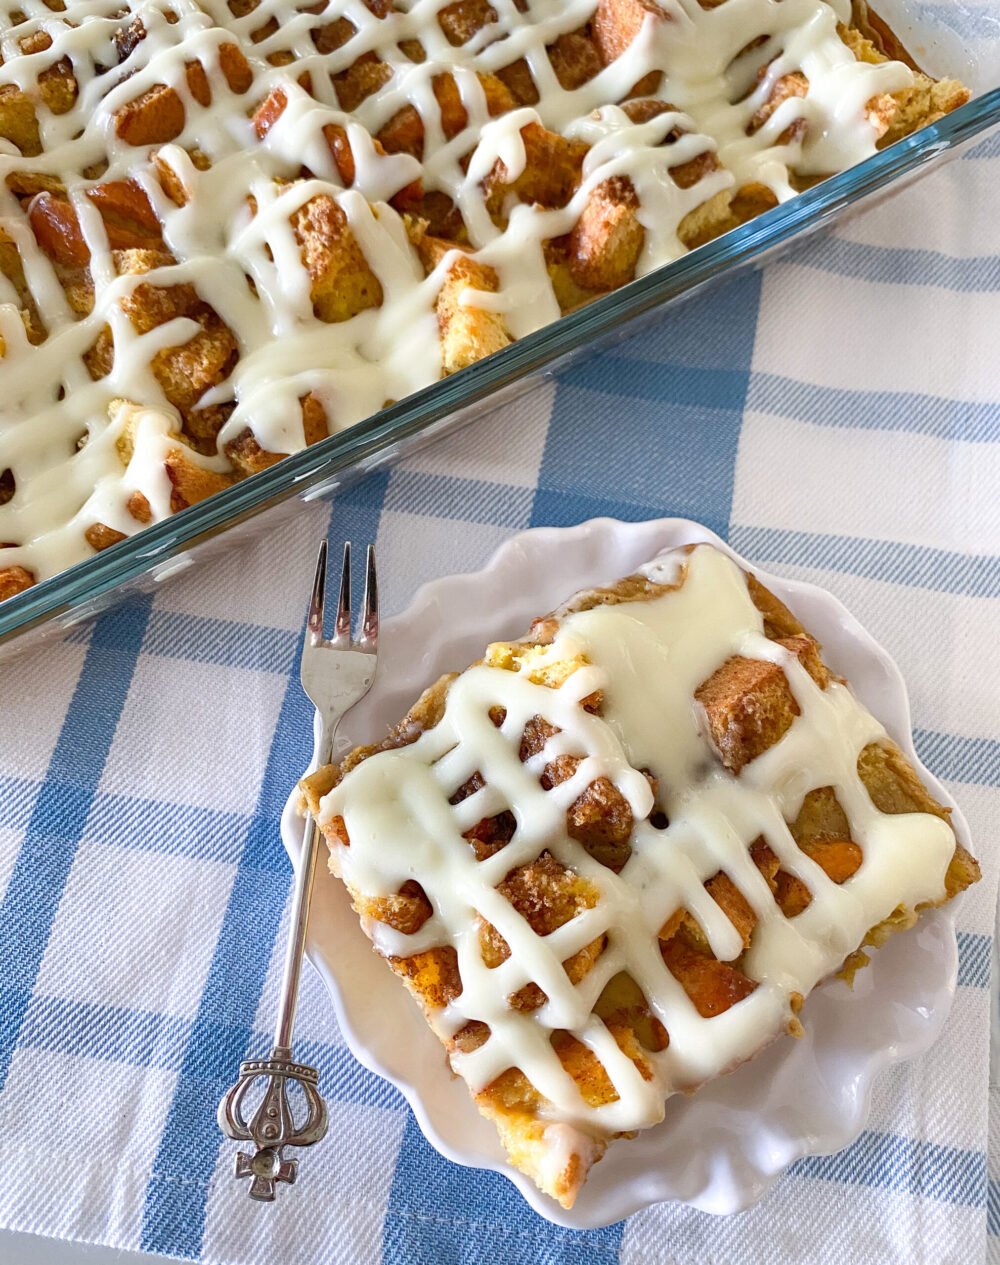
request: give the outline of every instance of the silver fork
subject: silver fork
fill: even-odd
[[[250,1177],[249,1197],[273,1202],[278,1182],[294,1183],[298,1161],[284,1159],[283,1147],[313,1145],[325,1136],[328,1124],[327,1108],[319,1093],[317,1070],[292,1060],[292,1036],[319,844],[315,820],[307,817],[302,850],[296,872],[291,919],[273,1048],[269,1058],[241,1062],[239,1077],[220,1102],[217,1116],[220,1128],[231,1140],[254,1143],[255,1154],[237,1153],[235,1171],[236,1178]],[[319,551],[300,666],[301,685],[315,707],[319,723],[317,750],[319,766],[330,763],[337,728],[344,715],[368,692],[375,675],[379,618],[374,549],[369,544],[360,639],[351,639],[350,542],[345,544],[333,639],[324,639],[324,616],[328,545],[324,540]],[[242,1109],[250,1088],[259,1078],[266,1081],[265,1095],[248,1122]],[[289,1081],[299,1084],[305,1100],[305,1117],[298,1124],[288,1098]]]

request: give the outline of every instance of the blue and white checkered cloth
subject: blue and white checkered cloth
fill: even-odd
[[[332,508],[313,504],[272,536],[166,585],[152,599],[102,615],[92,627],[0,668],[0,1226],[231,1265],[540,1265],[846,1265],[971,1265],[1000,1243],[1000,1164],[991,1170],[987,1144],[989,988],[1000,810],[1000,679],[1000,352],[1000,144],[995,137],[914,189],[800,254],[694,302],[605,355],[587,357],[521,401],[341,496]],[[597,514],[637,519],[677,514],[705,521],[761,566],[828,586],[893,651],[908,679],[921,755],[952,787],[970,821],[986,874],[959,910],[961,964],[955,1008],[934,1050],[878,1079],[867,1131],[843,1154],[799,1162],[754,1210],[725,1220],[664,1204],[604,1230],[576,1234],[539,1220],[502,1177],[452,1166],[428,1147],[400,1095],[358,1066],[343,1045],[322,987],[309,972],[300,1013],[300,1056],[320,1066],[332,1116],[329,1141],[308,1155],[298,1187],[269,1208],[251,1205],[230,1175],[234,1152],[215,1128],[215,1104],[242,1056],[267,1048],[291,870],[277,838],[280,808],[309,755],[311,719],[294,671],[315,538],[377,540],[386,604],[399,610],[428,577],[479,567],[503,538],[532,524],[572,524]]]

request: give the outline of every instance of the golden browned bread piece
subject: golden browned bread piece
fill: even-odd
[[[18,565],[7,567],[0,567],[0,598],[10,597],[24,591],[35,583],[35,577],[26,569]]]
[[[476,305],[476,293],[493,294],[499,289],[497,274],[493,268],[476,260],[455,245],[425,232],[423,222],[408,222],[409,235],[428,274],[434,272],[442,262],[451,256],[435,301],[435,311],[440,331],[443,373],[451,374],[506,346],[511,340],[502,314]]]
[[[736,1066],[783,1032],[799,1035],[802,998],[829,974],[851,980],[873,947],[979,879],[978,865],[950,828],[950,811],[930,795],[901,751],[823,661],[819,644],[769,589],[710,547],[700,545],[609,586],[580,593],[516,642],[492,644],[477,665],[433,683],[389,734],[303,779],[303,810],[315,815],[329,845],[331,870],[342,878],[374,946],[418,1001],[483,1114],[494,1121],[512,1163],[567,1207],[610,1141],[659,1120],[655,1102]],[[670,649],[666,658],[642,658],[653,636]],[[663,677],[645,675],[635,662],[659,664]],[[784,798],[791,779],[802,788],[798,800]],[[739,1006],[741,1023],[715,1025]],[[824,755],[815,754],[818,718]],[[546,806],[560,794],[558,817]],[[776,987],[784,1003],[769,1010]],[[686,853],[692,830],[701,840]]]
[[[725,767],[738,775],[742,768],[777,742],[790,728],[799,709],[784,672],[779,664],[734,655],[725,661],[697,690],[695,696],[704,710],[711,739]],[[795,655],[820,687],[825,688],[831,676],[820,658],[818,645],[804,633],[793,637],[777,639],[777,643]]]

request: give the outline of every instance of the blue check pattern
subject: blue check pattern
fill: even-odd
[[[992,828],[1000,809],[1000,685],[992,668],[1000,635],[1000,384],[995,351],[1000,322],[1000,223],[983,206],[1000,176],[1000,143],[993,137],[915,189],[794,256],[691,303],[608,352],[583,357],[531,396],[341,495],[333,506],[304,506],[298,520],[0,669],[5,738],[0,753],[0,1225],[222,1265],[371,1264],[745,1265],[842,1262],[966,1265],[1000,1255],[1000,1161],[989,1148],[988,1028],[997,862]],[[664,1205],[597,1232],[564,1231],[536,1217],[502,1177],[452,1166],[427,1145],[400,1095],[357,1064],[345,1048],[320,985],[310,975],[302,1007],[300,1057],[319,1065],[331,1107],[331,1138],[304,1162],[299,1189],[266,1210],[250,1205],[231,1179],[232,1150],[214,1127],[214,1106],[242,1056],[266,1050],[291,871],[277,839],[283,801],[310,754],[310,712],[295,680],[302,610],[316,537],[377,541],[387,605],[400,610],[426,578],[480,566],[502,539],[529,526],[576,523],[599,514],[633,520],[678,514],[704,521],[762,567],[829,586],[896,655],[910,683],[918,748],[926,762],[952,785],[971,822],[986,875],[959,910],[959,985],[954,1010],[934,1050],[878,1079],[867,1130],[845,1152],[799,1161],[753,1211],[724,1219]]]

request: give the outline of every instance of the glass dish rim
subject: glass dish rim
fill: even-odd
[[[939,156],[1000,123],[1000,86],[986,91],[943,118],[703,246],[545,326],[457,374],[438,381],[302,451],[90,557],[4,601],[0,607],[0,645],[58,615],[73,612],[175,557],[183,550],[298,493],[322,494],[333,476],[375,468],[383,451],[549,366],[591,341],[670,301],[686,297],[807,231],[818,229],[840,211],[922,169]]]

